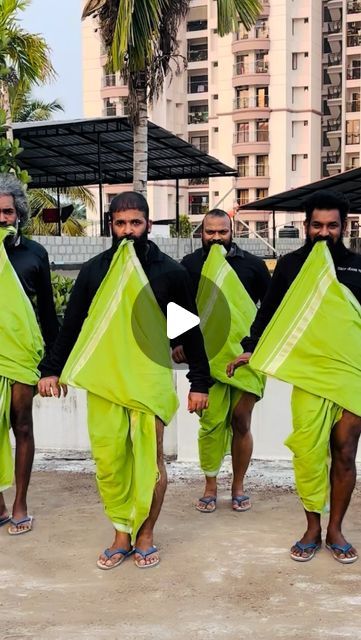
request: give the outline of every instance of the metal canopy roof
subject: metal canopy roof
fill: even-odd
[[[274,195],[270,196],[254,202],[245,204],[239,207],[240,210],[286,211],[302,211],[304,199],[318,189],[333,189],[341,192],[350,200],[350,213],[361,213],[361,168],[356,168],[321,180]]]
[[[19,156],[19,165],[30,172],[32,180],[29,187],[58,187],[87,185],[100,183],[107,184],[129,183],[133,182],[133,131],[126,117],[102,118],[68,121],[52,121],[36,123],[14,123],[13,127],[14,137],[18,139],[24,150]],[[203,152],[161,127],[148,122],[148,143],[149,149],[148,180],[176,179],[236,175],[235,170]]]

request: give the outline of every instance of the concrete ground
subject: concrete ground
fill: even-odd
[[[304,532],[304,517],[296,496],[289,487],[291,476],[288,464],[281,468],[262,462],[252,465],[248,483],[254,506],[248,513],[238,514],[231,511],[229,499],[229,470],[222,475],[218,508],[214,514],[200,515],[193,506],[202,489],[201,477],[193,468],[172,463],[169,467],[171,480],[156,533],[156,541],[162,554],[159,567],[147,570],[138,570],[130,559],[112,571],[102,572],[94,565],[99,552],[112,541],[111,527],[103,515],[92,474],[69,471],[36,471],[33,476],[29,500],[35,519],[34,532],[15,538],[9,537],[4,526],[0,531],[1,558],[0,573],[0,639],[69,640],[231,640],[297,638],[307,640],[320,639],[361,638],[361,559],[353,565],[344,566],[336,562],[324,547],[311,562],[301,564],[291,560],[288,555],[289,546]],[[345,527],[346,536],[361,550],[361,491],[356,489]],[[10,490],[7,494],[9,505],[12,495]]]

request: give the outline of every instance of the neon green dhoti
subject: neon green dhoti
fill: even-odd
[[[297,490],[306,510],[321,513],[327,504],[329,488],[329,443],[332,427],[341,418],[344,408],[361,417],[361,307],[349,289],[338,281],[330,252],[325,242],[319,242],[315,246],[263,334],[250,362],[255,369],[294,385],[292,400],[293,432],[284,443],[292,449]]]
[[[61,375],[61,380],[68,384],[86,389],[88,393],[88,425],[92,451],[96,464],[97,483],[106,513],[116,529],[130,533],[133,543],[140,527],[148,516],[158,475],[156,435],[156,416],[168,425],[178,406],[173,382],[165,318],[154,296],[131,242],[123,241],[113,258],[110,268],[93,300],[80,334]],[[159,355],[158,362],[169,362],[169,369],[144,355],[150,351]],[[134,325],[142,338],[143,350],[139,347],[133,333]],[[134,304],[142,290],[142,307],[138,315],[139,306]]]
[[[39,372],[37,368],[43,353],[43,342],[33,308],[7,256],[3,243],[6,236],[15,230],[7,228],[0,228],[0,295],[2,302],[0,306],[0,325],[1,329],[0,348],[0,492],[12,485],[14,470],[9,434],[10,422],[11,385],[14,381],[29,385],[35,385],[39,378]]]
[[[211,477],[217,475],[225,455],[229,454],[231,450],[232,435],[231,420],[233,411],[244,392],[252,393],[258,397],[262,397],[265,382],[264,377],[251,369],[248,365],[237,369],[233,378],[228,378],[226,374],[227,365],[239,355],[241,340],[246,336],[256,313],[256,307],[237,276],[225,258],[225,249],[219,245],[213,245],[203,267],[197,295],[197,305],[201,320],[201,325],[210,366],[211,375],[215,381],[209,392],[209,408],[202,412],[198,441],[200,464],[204,474]],[[225,321],[225,313],[229,315],[230,325],[226,342],[220,345],[216,354],[213,346],[219,342],[220,329]]]

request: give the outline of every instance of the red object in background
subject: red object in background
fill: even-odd
[[[58,223],[59,221],[59,209],[57,208],[46,208],[48,209],[43,209],[42,216],[44,222],[47,223]]]

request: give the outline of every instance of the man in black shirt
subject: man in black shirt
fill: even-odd
[[[227,213],[222,210],[216,209],[208,212],[204,218],[202,226],[202,247],[183,258],[182,263],[187,269],[193,284],[193,293],[196,297],[202,270],[212,244],[222,244],[227,250],[226,260],[232,268],[243,285],[252,301],[256,304],[263,300],[270,281],[270,277],[267,267],[261,259],[240,248],[232,241],[232,232],[231,221]],[[251,432],[251,414],[258,396],[244,389],[241,396],[233,410],[231,419],[232,435],[232,442],[231,447],[233,471],[233,480],[231,492],[232,498],[232,508],[236,511],[247,511],[251,505],[250,500],[244,493],[244,479],[252,455],[253,443]],[[216,415],[213,411],[214,418],[207,417],[207,427],[202,425],[199,436],[200,459],[206,481],[204,494],[199,500],[196,508],[200,511],[208,513],[215,510],[217,490],[217,474],[220,469],[207,469],[207,463],[202,463],[202,452],[204,447],[208,448],[220,445],[214,437]],[[178,363],[187,361],[182,347],[179,343],[173,350],[173,358]],[[212,414],[213,403],[208,413]],[[222,427],[227,428],[226,423]]]
[[[248,362],[263,332],[310,253],[316,241],[326,240],[332,255],[338,280],[350,289],[361,305],[361,256],[353,253],[347,249],[343,243],[343,236],[347,222],[348,202],[343,195],[336,192],[321,190],[313,194],[305,203],[306,217],[305,223],[306,243],[302,248],[283,257],[278,262],[270,286],[251,328],[250,336],[242,341],[244,353],[229,365],[227,372],[231,376],[236,368]],[[330,443],[332,462],[330,473],[331,491],[330,517],[326,537],[326,543],[337,561],[347,563],[357,560],[357,552],[344,538],[341,528],[356,480],[355,460],[358,442],[361,431],[361,417],[343,409],[342,417],[332,428]],[[305,511],[308,525],[304,536],[291,548],[291,557],[295,560],[306,561],[312,558],[321,543],[321,530],[320,513]]]
[[[133,239],[136,253],[158,303],[164,314],[166,314],[167,304],[173,302],[196,314],[196,308],[190,291],[191,287],[186,270],[159,250],[155,244],[147,239],[151,227],[148,206],[144,197],[137,193],[125,192],[114,198],[110,207],[113,247],[97,256],[83,266],[76,282],[64,319],[63,325],[52,351],[42,363],[41,368],[43,378],[39,383],[39,391],[42,396],[60,396],[59,376],[78,337],[92,301],[100,285],[107,274],[114,255],[123,239]],[[135,561],[138,567],[151,567],[159,563],[159,553],[153,545],[153,529],[161,509],[167,482],[162,450],[164,424],[156,417],[158,467],[161,476],[156,487],[148,518],[143,523],[136,537]],[[208,405],[208,388],[211,383],[208,363],[199,326],[184,334],[185,349],[190,365],[189,377],[191,388],[188,399],[188,409],[190,412],[203,410]],[[110,569],[118,565],[129,552],[131,547],[129,531],[116,529],[114,543],[99,558],[97,564],[99,568]]]
[[[16,227],[17,235],[6,236],[5,247],[8,257],[20,281],[25,292],[32,301],[36,298],[39,320],[46,347],[48,350],[56,339],[58,324],[53,299],[48,258],[46,250],[39,244],[22,236],[21,228],[27,221],[29,209],[23,186],[15,177],[9,174],[0,174],[0,225]],[[9,534],[16,535],[31,531],[32,520],[27,511],[27,494],[34,454],[34,443],[32,413],[33,387],[14,381],[11,390],[11,423],[16,443],[15,471],[16,479],[16,492],[9,529]],[[2,493],[0,493],[0,526],[10,519]],[[11,304],[11,301],[3,301],[2,304]]]

